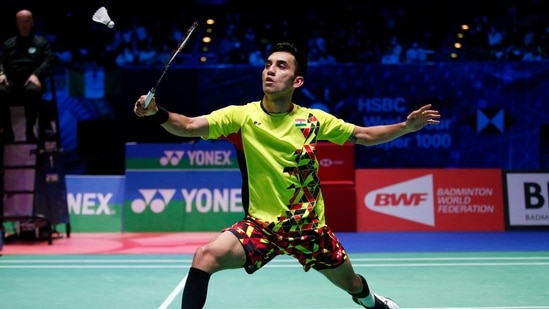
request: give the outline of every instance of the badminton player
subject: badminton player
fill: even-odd
[[[227,139],[235,145],[242,174],[242,197],[245,214],[241,220],[226,228],[210,242],[196,249],[182,295],[182,309],[200,309],[205,305],[209,281],[213,273],[228,269],[242,268],[249,274],[253,274],[279,255],[288,255],[296,258],[306,272],[313,269],[321,273],[336,286],[349,293],[353,301],[364,308],[389,309],[400,308],[394,301],[375,293],[364,277],[356,273],[345,249],[325,221],[325,207],[318,177],[319,163],[315,155],[315,147],[318,141],[324,140],[341,145],[348,142],[369,146],[388,142],[409,133],[417,131],[430,124],[439,124],[440,114],[429,104],[411,112],[403,122],[387,125],[364,127],[348,123],[322,110],[306,108],[292,102],[293,92],[304,84],[308,63],[307,58],[290,43],[275,44],[268,55],[262,74],[263,97],[256,101],[241,105],[228,106],[214,111],[207,115],[191,117],[168,111],[156,104],[154,97],[148,107],[144,108],[145,95],[141,96],[135,104],[134,111],[137,116],[149,118],[174,135],[185,137],[201,137],[205,139]],[[309,293],[312,286],[294,294],[307,302],[322,300],[316,297],[302,297],[303,293]]]

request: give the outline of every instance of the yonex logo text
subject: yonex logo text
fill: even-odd
[[[241,188],[221,189],[200,188],[198,189],[181,189],[180,191],[182,200],[180,201],[185,203],[185,212],[189,213],[193,211],[193,205],[198,213],[217,212],[243,212],[242,203]],[[178,190],[174,189],[138,189],[139,192],[143,198],[138,198],[132,201],[131,208],[134,213],[143,213],[149,207],[153,213],[162,213],[173,199]]]
[[[69,209],[73,214],[80,215],[98,215],[102,214],[107,215],[113,215],[115,212],[109,208],[109,202],[114,194],[110,193],[95,193],[91,192],[89,193],[81,193],[73,194],[71,193],[67,194],[67,201]]]
[[[180,163],[183,158],[187,158],[190,166],[205,166],[209,165],[214,166],[227,166],[232,164],[231,159],[231,151],[225,150],[215,150],[207,151],[203,150],[189,151],[178,150],[176,151],[170,150],[166,150],[163,155],[160,159],[160,164],[163,166],[169,165],[176,166]]]

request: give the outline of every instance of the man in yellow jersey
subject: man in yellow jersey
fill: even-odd
[[[141,96],[135,104],[134,111],[137,116],[150,118],[172,134],[183,137],[200,137],[204,139],[226,139],[235,145],[242,175],[242,198],[245,215],[243,219],[228,227],[210,242],[196,250],[182,296],[182,309],[200,309],[205,305],[209,279],[213,273],[227,269],[243,268],[251,275],[278,255],[289,255],[297,259],[305,271],[313,268],[322,274],[335,285],[350,294],[354,302],[365,308],[399,309],[398,305],[392,300],[371,291],[364,277],[356,273],[344,248],[325,221],[325,207],[318,177],[319,163],[315,155],[315,148],[318,141],[328,141],[341,145],[348,142],[369,146],[391,141],[408,133],[417,131],[429,124],[438,124],[441,115],[428,104],[410,113],[404,122],[387,125],[364,127],[348,123],[322,110],[302,107],[292,102],[293,92],[303,85],[308,65],[307,57],[289,43],[280,43],[274,45],[267,58],[262,73],[262,84],[264,95],[261,100],[241,105],[228,106],[199,117],[190,117],[168,111],[158,105],[153,98],[147,108],[143,107],[146,95]]]

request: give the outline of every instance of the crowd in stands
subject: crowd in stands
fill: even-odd
[[[390,64],[453,61],[450,52],[457,52],[458,60],[487,61],[497,60],[544,61],[549,60],[549,2],[541,0],[514,0],[462,1],[451,3],[440,1],[371,1],[345,0],[335,1],[319,0],[307,5],[295,5],[292,1],[282,0],[266,7],[259,1],[243,6],[233,1],[209,7],[171,9],[165,6],[161,11],[152,9],[141,13],[114,7],[110,14],[116,22],[114,30],[91,21],[90,8],[84,12],[74,7],[74,12],[60,10],[62,15],[46,16],[35,9],[35,18],[44,20],[37,26],[50,40],[62,63],[73,65],[122,66],[133,65],[163,65],[183,34],[193,21],[199,18],[200,25],[193,39],[184,50],[180,63],[199,64],[200,55],[206,56],[209,64],[244,64],[263,65],[263,56],[272,43],[283,40],[293,42],[307,51],[311,64],[334,63],[381,63]],[[211,36],[211,43],[202,43],[202,36]],[[206,24],[206,18],[213,18],[216,22],[211,26]],[[453,48],[456,42],[463,44],[460,50]],[[469,25],[469,29],[461,29],[464,24]]]
[[[468,30],[467,51],[467,59],[480,61],[487,60],[532,61],[541,61],[549,59],[549,17],[547,8],[549,3],[538,1],[527,1],[525,2],[536,4],[528,10],[518,5],[511,5],[503,7],[501,11],[497,11],[490,15],[484,14],[475,15],[469,23],[471,28]]]

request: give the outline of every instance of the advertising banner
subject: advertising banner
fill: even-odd
[[[357,169],[356,174],[357,212],[357,231],[504,231],[504,218],[502,184],[502,175],[500,169]]]
[[[506,193],[505,197],[506,207],[506,229],[549,229],[549,172],[521,171],[505,171],[504,176]]]
[[[243,217],[241,190],[241,176],[236,158],[236,153],[232,145],[225,141],[202,141],[194,143],[168,144],[126,144],[126,194],[124,206],[123,231],[134,232],[209,231],[218,231]]]
[[[318,142],[316,149],[316,154],[320,163],[319,176],[320,180],[323,185],[327,185],[334,184],[341,185],[345,184],[354,186],[355,168],[355,145],[352,143],[346,143],[340,146],[329,142]]]
[[[114,176],[66,175],[67,198],[71,227],[71,231],[76,232],[121,232],[122,212],[122,207],[124,200],[124,176]]]

